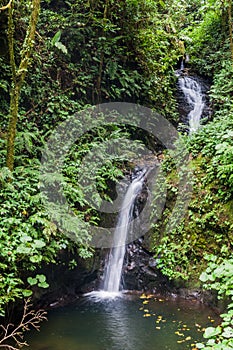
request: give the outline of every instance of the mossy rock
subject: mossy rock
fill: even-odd
[[[193,188],[192,197],[184,217],[177,227],[172,232],[166,233],[166,224],[173,213],[174,206],[176,202],[179,179],[175,168],[169,171],[166,178],[168,188],[165,207],[163,211],[162,216],[154,225],[153,229],[147,235],[146,241],[150,249],[160,261],[160,266],[164,272],[179,281],[183,273],[183,278],[193,285],[199,286],[199,276],[207,264],[203,258],[205,254],[215,254],[220,255],[222,246],[225,245],[231,247],[231,240],[230,233],[233,227],[233,200],[225,202],[224,198],[219,196],[218,190],[221,186],[216,179],[210,182],[205,183],[205,170],[208,166],[209,160],[201,155],[197,157],[191,160],[190,164],[193,174]]]

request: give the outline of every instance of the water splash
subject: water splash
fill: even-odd
[[[102,290],[98,291],[94,291],[87,293],[84,294],[84,296],[89,298],[93,300],[94,301],[98,302],[104,300],[115,300],[115,299],[123,297],[123,293],[119,291],[120,292],[110,292]]]

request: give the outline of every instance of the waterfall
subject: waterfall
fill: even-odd
[[[181,72],[184,68],[184,60],[182,58],[180,68]]]
[[[189,76],[183,75],[182,74],[185,68],[184,67],[184,62],[182,59],[180,68],[177,72],[178,79],[178,83],[179,87],[183,93],[186,101],[191,109],[187,116],[188,121],[189,125],[189,134],[196,132],[200,125],[200,121],[205,104],[203,98],[204,96],[202,92],[200,84],[193,78]]]
[[[200,125],[200,121],[202,114],[203,109],[204,107],[203,96],[200,85],[193,78],[185,76],[181,76],[178,81],[179,85],[185,96],[187,102],[191,108],[192,108],[187,117],[188,117],[189,127],[189,132],[190,134],[194,132],[198,129]]]
[[[137,195],[141,192],[143,185],[144,180],[147,170],[144,170],[136,174],[136,176],[130,184],[125,195],[121,208],[119,215],[117,225],[114,234],[113,241],[113,245],[110,251],[107,262],[105,270],[104,279],[104,291],[110,293],[116,293],[120,291],[122,269],[124,260],[125,252],[125,243],[127,238],[129,226],[130,223],[133,218],[134,206]]]

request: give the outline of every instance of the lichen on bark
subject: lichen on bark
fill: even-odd
[[[15,140],[17,127],[18,114],[19,104],[19,100],[22,87],[25,80],[28,68],[30,64],[31,57],[33,48],[34,48],[36,28],[39,16],[40,4],[40,0],[31,0],[31,8],[32,8],[29,22],[27,30],[23,44],[19,66],[17,68],[15,57],[14,39],[15,29],[13,17],[13,11],[14,1],[11,2],[8,8],[8,43],[10,62],[12,81],[10,97],[9,120],[8,126],[7,149],[6,164],[10,171],[13,171],[14,167]]]

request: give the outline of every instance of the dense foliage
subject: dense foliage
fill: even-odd
[[[89,225],[97,225],[100,219],[99,214],[88,205],[82,185],[83,178],[91,179],[92,175],[78,166],[83,158],[93,150],[102,167],[98,174],[94,174],[99,192],[103,198],[109,199],[108,186],[122,176],[122,170],[125,166],[124,159],[116,161],[113,156],[105,166],[102,161],[107,159],[106,150],[98,144],[108,139],[131,138],[133,131],[129,132],[115,125],[111,128],[101,128],[80,138],[67,157],[63,171],[63,188],[70,205],[83,224],[77,228],[63,216],[63,226],[59,225],[58,221],[52,222],[43,205],[43,194],[39,190],[39,180],[41,151],[54,127],[74,113],[100,102],[117,101],[130,101],[157,107],[160,112],[170,118],[176,118],[177,114],[173,94],[175,78],[173,72],[173,68],[182,52],[181,45],[176,32],[182,24],[177,22],[178,15],[172,12],[176,5],[172,3],[170,8],[152,1],[137,1],[125,0],[121,2],[107,1],[88,2],[78,1],[42,1],[35,37],[35,42],[30,44],[25,41],[30,32],[31,1],[27,0],[20,2],[13,1],[8,8],[1,12],[1,40],[4,48],[1,53],[0,109],[1,163],[0,179],[1,183],[1,213],[2,219],[0,224],[1,264],[1,276],[0,309],[2,315],[6,305],[17,298],[31,295],[34,285],[44,288],[48,287],[45,276],[36,273],[38,268],[51,263],[59,263],[59,252],[67,248],[83,257],[89,257],[91,253]],[[14,146],[14,169],[12,173],[5,165],[6,146],[9,141],[8,132],[8,113],[12,113],[9,104],[15,94],[16,82],[15,77],[21,74],[20,65],[24,58],[23,53],[34,44],[30,65],[23,70],[25,81],[20,83],[20,92],[15,102],[18,109],[15,119],[17,130]],[[85,187],[85,191],[92,196],[92,188]],[[75,238],[67,236],[68,231],[74,232]],[[184,13],[184,8],[180,5],[180,11]],[[3,0],[1,5],[8,5]]]
[[[232,287],[233,283],[232,271],[233,267],[233,261],[232,257],[228,258],[228,254],[226,254],[229,247],[223,246],[221,250],[222,257],[218,257],[215,255],[208,255],[205,257],[208,262],[208,266],[205,272],[202,273],[200,277],[201,281],[204,283],[204,287],[208,289],[217,291],[218,299],[227,299],[229,302],[227,308],[225,312],[221,314],[222,320],[221,326],[213,327],[207,327],[204,333],[204,338],[208,340],[206,344],[200,343],[197,344],[198,349],[202,349],[211,350],[217,349],[221,350],[233,348],[233,330],[232,326],[233,310],[232,311],[233,305],[233,291]]]
[[[198,276],[207,267],[200,279],[213,289],[220,289],[221,295],[232,296],[232,283],[229,272],[232,266],[233,156],[233,103],[232,62],[231,1],[187,1],[125,0],[119,1],[107,0],[89,1],[43,0],[33,44],[33,54],[25,71],[19,102],[13,172],[6,165],[6,155],[11,96],[15,86],[9,50],[9,18],[7,10],[0,11],[0,62],[1,66],[0,91],[0,209],[1,216],[0,229],[0,314],[4,315],[7,305],[19,298],[30,296],[36,288],[48,288],[46,276],[37,270],[47,264],[60,264],[60,252],[69,250],[85,259],[93,254],[89,225],[98,225],[101,219],[97,211],[90,207],[86,198],[94,196],[92,181],[93,176],[102,198],[111,201],[110,185],[114,184],[130,166],[123,157],[117,160],[109,156],[103,144],[107,140],[135,139],[141,133],[133,128],[126,129],[118,125],[98,127],[79,138],[65,158],[62,174],[62,185],[70,206],[82,223],[77,227],[63,215],[63,225],[59,225],[59,217],[52,221],[42,204],[46,193],[40,191],[40,160],[42,150],[55,127],[78,111],[86,111],[85,117],[88,121],[88,107],[104,102],[119,101],[136,103],[154,108],[176,125],[178,121],[177,103],[174,96],[176,78],[174,72],[182,55],[190,55],[189,68],[209,77],[211,84],[210,92],[212,119],[191,137],[181,136],[190,153],[190,166],[193,176],[189,180],[193,187],[193,195],[184,219],[173,231],[165,235],[164,229],[172,212],[177,195],[179,180],[171,157],[166,153],[163,168],[166,174],[168,195],[165,209],[160,220],[155,223],[151,233],[151,248],[163,273],[179,282],[184,280],[199,286]],[[14,1],[13,19],[15,28],[13,39],[16,67],[20,63],[25,47],[31,10],[31,0]],[[232,304],[223,316],[223,323],[219,328],[206,330],[205,337],[209,339],[206,349],[226,349],[222,345],[232,349]],[[90,156],[95,151],[96,163],[100,164],[100,171],[95,174],[79,165],[86,156]],[[203,257],[204,253],[209,253],[209,267]],[[47,176],[46,182],[50,183],[55,178]],[[7,5],[7,1],[1,0],[0,7]],[[130,153],[130,145],[126,142],[125,147]],[[84,177],[89,185],[83,188]],[[205,344],[199,344],[199,348],[204,348]],[[73,236],[67,235],[71,231]]]
[[[168,200],[161,219],[154,226],[151,245],[156,253],[158,265],[171,279],[176,279],[178,285],[183,284],[182,280],[187,280],[187,286],[200,286],[199,276],[205,288],[217,291],[219,299],[224,298],[229,304],[227,310],[221,315],[222,323],[216,328],[210,327],[205,330],[204,337],[208,341],[195,345],[201,349],[232,349],[233,328],[232,307],[232,272],[233,192],[233,123],[232,98],[233,94],[232,75],[232,28],[229,32],[228,21],[231,29],[231,1],[216,2],[208,1],[198,4],[197,13],[187,15],[191,22],[184,27],[180,35],[186,40],[186,50],[190,57],[189,65],[195,70],[211,78],[212,82],[209,94],[211,103],[212,119],[197,132],[190,137],[183,136],[190,153],[190,167],[192,171],[192,179],[193,193],[185,219],[168,235],[164,235],[164,228],[171,215],[177,196],[179,179],[171,157],[167,155],[164,164],[164,171],[167,175]],[[206,260],[202,258],[206,254]]]
[[[232,211],[233,169],[232,165],[233,157],[233,147],[232,132],[233,128],[232,97],[233,88],[232,81],[231,40],[228,23],[231,18],[231,3],[206,1],[205,3],[191,3],[187,4],[186,20],[179,36],[185,40],[186,52],[190,57],[189,66],[208,76],[212,79],[212,83],[209,94],[211,103],[212,115],[212,120],[202,126],[198,132],[190,136],[183,136],[184,141],[189,149],[190,153],[190,165],[192,172],[193,198],[190,203],[188,212],[182,223],[168,236],[163,234],[163,229],[172,211],[178,190],[178,177],[172,163],[172,158],[167,155],[164,164],[164,170],[167,174],[168,202],[160,222],[155,223],[152,245],[159,256],[158,263],[165,273],[172,277],[181,277],[187,279],[190,274],[197,275],[197,271],[202,269],[202,259],[203,251],[213,253],[217,251],[221,254],[221,245],[226,244],[230,249],[231,244],[232,220]],[[196,12],[191,12],[195,8]]]
[[[179,189],[178,191],[179,178],[169,157],[164,163],[164,171],[168,173],[167,178],[168,201],[162,217],[154,226],[152,246],[158,256],[158,266],[162,268],[163,272],[172,278],[182,278],[188,280],[192,275],[192,283],[196,280],[198,285],[198,276],[206,264],[202,257],[204,252],[221,254],[221,248],[223,244],[229,247],[229,256],[231,253],[233,221],[232,219],[233,191],[232,173],[233,141],[232,137],[233,121],[233,116],[230,111],[227,115],[222,114],[221,118],[216,115],[214,121],[207,124],[197,133],[186,140],[192,158],[190,162],[191,176],[189,180],[193,187],[193,194],[186,215],[180,224],[173,231],[168,234],[164,234],[164,228],[170,217],[174,207]]]

